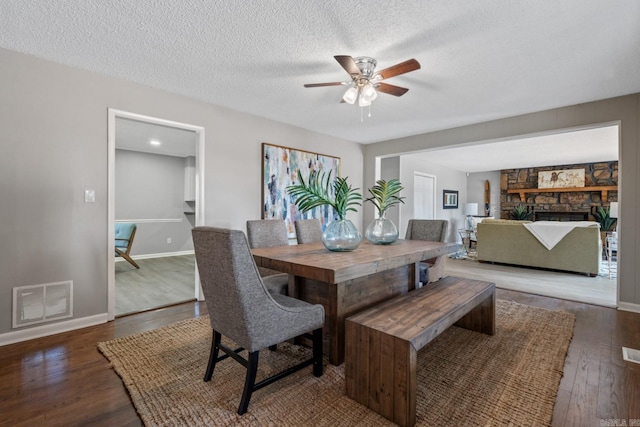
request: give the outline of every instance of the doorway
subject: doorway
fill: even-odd
[[[418,219],[435,219],[436,197],[436,176],[417,172],[414,172],[414,213],[413,218]]]
[[[180,302],[186,299],[202,299],[193,253],[190,231],[191,227],[203,224],[204,214],[203,182],[204,158],[204,128],[197,126],[116,110],[109,108],[108,123],[108,180],[108,231],[110,246],[108,252],[108,314],[110,320],[120,315]],[[139,270],[125,262],[117,262],[113,252],[114,230],[116,223],[135,223],[137,227],[131,253],[139,266]],[[171,289],[172,279],[176,284],[175,292]],[[130,293],[118,293],[119,287]],[[182,290],[177,283],[183,280]],[[185,274],[184,268],[191,269]]]

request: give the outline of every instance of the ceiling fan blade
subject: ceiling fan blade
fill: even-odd
[[[344,82],[328,82],[326,83],[318,83],[308,84],[304,84],[304,87],[310,88],[313,87],[335,86],[339,86],[347,84]]]
[[[406,93],[409,89],[389,84],[385,83],[377,83],[375,86],[377,91],[396,96],[401,96]]]
[[[376,73],[374,79],[382,80],[409,72],[414,71],[421,68],[421,67],[418,61],[413,58],[398,64],[392,66],[382,70]]]
[[[360,70],[352,57],[347,55],[338,55],[334,57],[338,62],[347,72],[353,78],[358,76],[361,74]]]

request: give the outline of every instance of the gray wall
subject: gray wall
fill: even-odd
[[[402,197],[408,198],[413,197],[407,191],[406,187],[400,177],[400,157],[396,156],[396,157],[381,159],[380,179],[387,181],[394,179],[400,180],[404,188],[400,195]],[[386,214],[386,217],[394,223],[398,228],[400,234],[400,238],[404,238],[405,233],[400,226],[400,208],[403,204],[402,203],[389,209]],[[365,199],[372,195],[365,189]],[[373,186],[373,184],[367,186],[368,189]]]
[[[500,171],[490,171],[486,172],[470,173],[467,179],[467,189],[468,193],[467,200],[468,203],[478,203],[478,215],[485,215],[484,193],[485,181],[489,179],[490,185],[490,216],[500,217]]]
[[[191,235],[191,224],[183,212],[190,210],[184,200],[185,158],[117,149],[115,160],[115,221],[127,221],[146,220],[137,222],[137,229],[132,248],[132,255],[149,255],[193,250]],[[180,222],[165,221],[179,218]],[[167,238],[171,238],[171,244],[167,243]]]
[[[467,178],[465,173],[435,164],[419,160],[413,156],[401,156],[400,171],[401,181],[405,189],[405,193],[409,196],[400,209],[401,236],[405,235],[409,220],[414,217],[413,195],[414,191],[414,172],[418,172],[436,176],[436,218],[449,220],[447,242],[457,242],[461,240],[457,230],[464,227],[465,217],[463,213],[464,204],[467,198]],[[445,190],[458,190],[459,209],[443,209],[443,192]]]
[[[639,271],[636,266],[640,264],[640,210],[634,208],[640,203],[640,151],[638,147],[640,136],[640,93],[626,96],[555,109],[514,117],[372,144],[365,145],[364,174],[365,183],[371,181],[375,175],[376,157],[419,151],[430,148],[513,137],[541,132],[547,132],[576,127],[590,126],[607,123],[620,123],[620,187],[619,249],[619,299],[622,304],[632,304],[631,309],[637,309],[640,304],[640,282]],[[364,206],[364,222],[373,217],[371,208]]]
[[[74,319],[107,312],[107,261],[112,252],[108,251],[107,230],[113,225],[107,223],[107,113],[109,108],[205,127],[205,224],[244,230],[246,219],[261,218],[261,143],[265,142],[338,156],[342,158],[341,172],[356,187],[363,188],[363,150],[360,144],[334,138],[135,84],[64,66],[0,48],[0,195],[0,334],[11,331],[11,295],[13,287],[68,280],[74,280]],[[84,204],[84,189],[96,189],[96,203]],[[361,212],[348,216],[361,227],[362,216]]]

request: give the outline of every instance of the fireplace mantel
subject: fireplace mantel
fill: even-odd
[[[519,194],[520,198],[523,203],[526,203],[526,193],[549,193],[572,192],[601,192],[601,196],[602,202],[608,202],[608,191],[618,191],[618,186],[592,186],[590,187],[578,187],[556,188],[538,188],[516,189],[507,190],[507,194]]]

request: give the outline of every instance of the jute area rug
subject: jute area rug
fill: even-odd
[[[347,397],[344,390],[344,366],[331,366],[325,358],[325,372],[321,378],[314,378],[309,367],[254,393],[247,413],[243,417],[236,414],[243,388],[245,369],[231,358],[219,363],[210,382],[203,381],[211,340],[211,329],[207,316],[184,321],[155,330],[100,343],[98,347],[122,379],[143,422],[148,426],[387,426],[395,425]],[[417,426],[539,426],[550,425],[559,382],[562,376],[565,357],[573,333],[574,315],[565,312],[553,311],[497,300],[497,335],[489,336],[452,326],[418,353]],[[258,380],[291,364],[299,357],[309,357],[309,350],[284,343],[279,345],[277,352],[263,351],[260,355]]]

